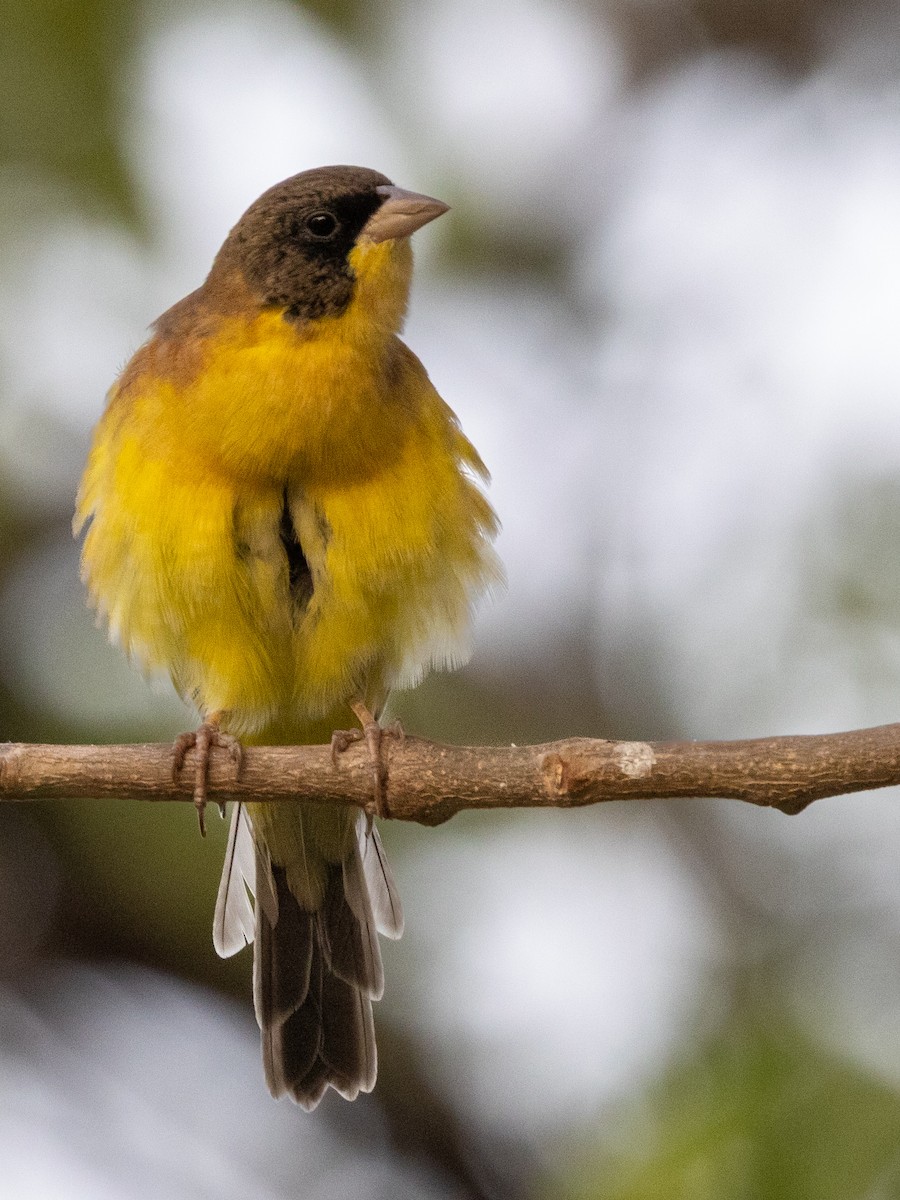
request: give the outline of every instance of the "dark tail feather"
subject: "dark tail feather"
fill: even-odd
[[[256,947],[254,965],[254,997],[257,1019],[262,1029],[281,1025],[294,1014],[309,994],[315,948],[314,915],[303,911],[288,889],[282,868],[271,866],[270,871],[278,907],[273,911],[256,899]]]
[[[345,894],[345,874],[363,879],[357,851],[355,865],[329,864],[323,907],[316,913],[306,912],[289,889],[283,868],[271,863],[270,879],[277,906],[256,904],[254,991],[257,1016],[262,1032],[263,1056],[267,1082],[274,1097],[289,1094],[306,1109],[315,1108],[329,1085],[349,1100],[374,1086],[377,1062],[371,1000],[380,995],[383,977],[374,923],[364,886],[362,893],[348,886],[351,896]]]

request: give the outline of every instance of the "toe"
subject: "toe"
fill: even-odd
[[[188,751],[196,745],[197,737],[196,730],[178,735],[173,744],[173,777],[176,782],[183,767]]]
[[[358,729],[333,731],[331,739],[331,756],[333,765],[337,765],[338,759],[350,746],[362,740],[364,735],[362,730]]]

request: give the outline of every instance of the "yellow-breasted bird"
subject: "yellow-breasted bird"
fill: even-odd
[[[486,469],[416,357],[398,337],[407,304],[412,264],[409,235],[448,208],[442,202],[400,189],[371,169],[334,166],[299,173],[263,193],[229,233],[203,285],[164,313],[114,385],[93,443],[77,501],[76,532],[87,523],[82,556],[83,578],[112,635],[146,670],[166,669],[181,695],[199,709],[202,725],[177,743],[176,764],[195,745],[200,812],[211,745],[288,744],[320,742],[358,717],[377,753],[378,718],[390,688],[416,683],[427,670],[463,661],[472,602],[499,572],[490,544],[497,521],[476,480]],[[254,997],[269,1088],[312,1109],[330,1085],[349,1100],[373,1087],[377,1068],[371,1005],[383,989],[377,931],[398,937],[403,923],[393,882],[372,823],[343,806],[235,805],[214,925],[215,948],[228,955],[255,938]]]

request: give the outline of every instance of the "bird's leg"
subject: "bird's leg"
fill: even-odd
[[[189,750],[195,751],[193,800],[197,811],[201,836],[205,836],[205,809],[207,801],[208,771],[212,748],[216,747],[227,750],[235,766],[236,776],[240,773],[243,757],[242,745],[237,739],[219,728],[224,715],[221,711],[208,716],[196,730],[178,735],[173,746],[173,778],[177,781]],[[220,802],[219,806],[223,817],[225,809],[224,803]]]
[[[372,712],[362,700],[350,701],[350,707],[360,722],[361,729],[335,731],[332,735],[331,747],[333,761],[352,744],[365,739],[372,765],[374,792],[374,809],[377,816],[384,818],[389,817],[387,801],[387,786],[388,774],[382,741],[386,737],[396,737],[401,743],[405,735],[398,721],[393,722],[389,727],[382,727]]]

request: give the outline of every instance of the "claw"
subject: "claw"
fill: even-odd
[[[401,746],[406,736],[398,720],[383,729],[371,711],[361,701],[353,701],[350,706],[360,722],[362,729],[335,731],[332,735],[331,745],[332,761],[337,766],[338,756],[347,750],[351,744],[365,740],[371,761],[373,780],[373,807],[375,815],[385,819],[390,816],[387,799],[388,770],[383,747],[384,738],[396,738]]]
[[[173,778],[177,782],[184,765],[187,754],[192,748],[195,752],[193,801],[196,809],[201,836],[206,836],[205,811],[207,801],[208,773],[212,747],[217,747],[227,751],[235,767],[235,775],[239,777],[243,761],[243,749],[238,739],[220,730],[217,716],[213,716],[201,724],[196,730],[178,735],[173,746]],[[221,815],[225,816],[225,803],[220,801],[218,805]]]
[[[388,726],[383,727],[382,733],[386,736],[396,739],[398,747],[402,748],[405,744],[406,738],[406,734],[404,729],[400,720],[395,718]]]

